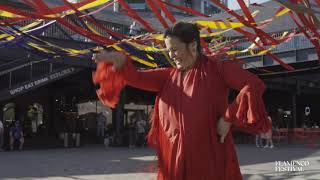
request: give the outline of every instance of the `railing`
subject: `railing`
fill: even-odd
[[[314,48],[314,46],[307,37],[303,36],[294,36],[290,41],[277,45],[278,46],[270,51],[273,53],[277,53],[289,51],[293,51],[301,49],[305,49]],[[232,50],[243,50],[249,47],[249,46],[253,43],[245,40],[241,40],[240,43]],[[249,52],[245,52],[237,55],[237,57],[242,58],[249,57],[253,55]],[[256,54],[258,53],[262,50],[258,49],[254,49],[253,51],[255,55]],[[278,37],[283,33],[278,33],[274,36]],[[272,46],[267,46],[266,49],[270,48]]]
[[[77,41],[85,42],[89,42],[90,40],[87,38],[79,34],[75,33],[69,29],[60,25],[56,23],[46,29],[41,35],[47,37],[70,40],[71,39]],[[108,22],[99,21],[98,23],[99,23],[104,27],[119,33],[123,34],[127,34],[129,33],[129,29],[128,26],[125,25]],[[98,32],[104,36],[108,36],[104,31],[99,28],[95,27],[97,26],[92,25],[95,29]],[[70,22],[71,21],[70,19],[66,19]]]
[[[40,35],[46,37],[61,39],[68,40],[73,40],[77,41],[86,42],[91,41],[88,38],[76,33],[65,27],[57,23],[54,23],[45,29]],[[119,24],[110,22],[98,21],[99,24],[106,28],[119,33],[128,35],[129,33],[129,27],[126,25]],[[22,27],[27,25],[33,22],[33,20],[29,20],[25,21],[22,21],[17,24]],[[95,30],[104,36],[108,36],[105,31],[102,30],[93,25],[91,26],[95,28]],[[70,18],[66,18],[67,22],[73,23],[74,21]],[[5,18],[0,18],[1,19],[7,19]],[[50,21],[45,21],[48,22]]]
[[[32,80],[54,72],[71,66],[64,64],[53,63],[51,62],[47,59],[44,60],[28,62],[17,67],[13,68],[0,72],[0,91],[4,89],[9,89],[25,82],[31,81]]]

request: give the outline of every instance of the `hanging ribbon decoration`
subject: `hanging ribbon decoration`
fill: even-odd
[[[315,47],[317,54],[318,58],[318,62],[320,65],[320,45],[319,41],[320,39],[320,35],[318,32],[319,27],[320,29],[320,24],[318,19],[313,15],[316,14],[320,14],[320,11],[311,8],[310,3],[308,0],[303,1],[303,5],[302,2],[289,2],[285,0],[276,0],[280,3],[293,11],[289,14],[302,33],[306,36]],[[307,17],[303,14],[308,14],[308,19]],[[319,7],[319,3],[320,2],[316,1],[318,5]],[[296,18],[293,12],[297,15],[297,17]],[[303,25],[300,24],[301,21]]]
[[[88,16],[96,14],[109,7],[110,7],[116,3],[117,3],[117,0],[115,0],[101,7],[94,11],[90,12],[90,13],[79,16],[80,17]]]
[[[161,58],[167,59],[169,63],[170,61],[163,50],[163,34],[154,34],[157,32],[150,23],[145,20],[123,0],[119,0],[118,2],[126,12],[125,13],[143,26],[147,31],[153,33],[133,37],[129,37],[120,33],[111,30],[105,27],[90,15],[97,14],[117,1],[105,0],[85,0],[78,3],[70,3],[64,0],[65,4],[51,9],[43,0],[23,0],[24,3],[34,10],[33,12],[25,11],[5,5],[0,5],[0,16],[6,17],[6,20],[0,20],[0,26],[11,26],[23,20],[28,20],[39,19],[55,21],[61,25],[72,31],[96,42],[102,47],[107,48],[112,48],[126,53],[133,59],[144,65],[151,67],[156,67],[154,52],[162,54]],[[276,38],[264,32],[262,29],[272,23],[275,19],[288,13],[293,16],[292,10],[296,15],[295,17],[303,26],[307,27],[307,31],[301,30],[305,35],[313,43],[316,48],[318,55],[320,55],[320,44],[319,46],[320,33],[317,31],[320,23],[314,14],[319,12],[315,9],[311,7],[308,0],[296,1],[285,7],[280,7],[277,11],[274,17],[258,22],[254,19],[255,13],[251,13],[243,0],[237,0],[243,12],[244,17],[227,8],[218,0],[211,1],[234,17],[239,22],[234,22],[230,19],[220,20],[198,20],[193,22],[209,32],[206,34],[201,33],[201,44],[207,54],[212,55],[220,56],[224,54],[229,55],[234,55],[244,53],[251,53],[251,55],[268,55],[275,61],[289,71],[294,69],[270,52],[277,46],[290,40],[297,32],[288,33],[280,38]],[[0,40],[4,43],[25,38],[32,41],[25,41],[29,47],[45,53],[61,55],[65,53],[71,56],[78,56],[91,53],[95,49],[88,49],[80,50],[64,48],[42,41],[27,33],[32,31],[42,26],[36,26],[23,29],[22,27],[8,31],[1,29],[4,34],[0,35]],[[193,9],[183,6],[176,5],[160,0],[147,0],[146,2],[164,28],[168,28],[172,24],[177,21],[167,7],[171,7],[193,15],[208,18],[208,16]],[[228,42],[220,41],[207,43],[204,39],[209,40],[223,33],[233,30],[245,36],[252,44],[248,47],[240,51],[231,50],[239,42],[235,40]],[[72,19],[73,23],[65,19],[71,15],[77,15],[79,19]],[[82,11],[94,7],[99,9],[84,14]],[[101,31],[102,31],[113,37],[111,39],[105,37]],[[252,32],[240,28],[244,27],[252,28]],[[320,0],[316,0],[317,4],[320,5]],[[216,32],[211,32],[215,29],[219,30]],[[286,3],[286,0],[278,0]],[[267,48],[265,46],[272,46]]]
[[[267,44],[266,40],[268,40],[272,42],[273,45],[278,44],[278,42],[271,37],[266,33],[259,29],[249,22],[243,17],[228,8],[218,0],[210,0],[219,7],[227,12],[231,15],[235,17],[242,23],[248,27],[251,28],[256,32],[257,36],[261,36],[260,37],[264,44]],[[247,17],[250,15],[246,14]]]
[[[155,0],[155,2],[160,8],[168,18],[173,24],[177,21],[176,20],[172,13],[171,13],[165,5],[163,1],[159,0]]]
[[[118,1],[123,8],[128,11],[127,15],[134,19],[147,29],[148,32],[155,32],[155,31],[148,22],[142,19],[124,0],[118,0]]]
[[[154,13],[158,19],[161,24],[162,24],[165,29],[169,28],[169,26],[165,20],[161,15],[161,12],[159,12],[156,6],[153,1],[154,0],[146,0],[146,2],[150,8]]]
[[[253,24],[251,25],[256,26],[256,23],[249,10],[247,6],[243,0],[237,0],[239,5],[240,5],[240,6],[242,10],[246,16],[248,21],[248,23]]]
[[[63,0],[64,2],[65,3],[71,7],[78,15],[83,17],[86,20],[84,23],[93,31],[94,28],[91,28],[89,24],[88,21],[89,22],[96,26],[98,28],[99,28],[109,34],[115,39],[117,39],[122,38],[120,39],[128,38],[128,37],[124,35],[108,29],[109,28],[106,28],[100,24],[96,22],[93,18],[89,18],[92,16],[87,16],[78,10],[77,10],[75,6],[67,1],[68,0]],[[94,32],[96,34],[102,36],[101,34]],[[115,43],[115,41],[112,42],[113,43]],[[111,44],[111,41],[110,43]]]
[[[146,54],[142,54],[127,44],[123,43],[119,45],[121,45],[121,47],[118,45],[112,45],[112,47],[119,51],[123,51],[129,55],[132,59],[137,61],[144,65],[152,67],[156,67],[156,64],[152,63],[150,63],[144,60],[146,58],[152,59],[152,57],[150,55]],[[77,14],[81,15],[82,13],[75,9],[72,4],[67,1],[68,0],[62,0],[77,12]],[[88,28],[90,29],[96,34],[102,36],[100,33],[96,32],[93,28]],[[90,20],[90,18],[88,17],[84,17],[88,20]],[[131,55],[134,54],[136,55]],[[90,27],[89,25],[88,27]]]
[[[74,11],[70,11],[69,7],[65,5],[64,6],[60,6],[50,9],[50,13],[40,14],[26,13],[25,11],[21,11],[11,7],[4,5],[0,5],[0,16],[10,18],[12,18],[12,21],[21,20],[41,19],[52,19],[52,17],[61,17],[75,13]],[[75,3],[74,6],[79,10],[84,10],[96,7],[101,5],[110,1],[111,0],[85,0],[78,3]],[[35,3],[28,1],[28,5],[30,6],[38,12],[39,10],[41,11],[42,9],[38,9],[37,6],[38,1],[35,2]],[[44,16],[46,17],[41,17]]]

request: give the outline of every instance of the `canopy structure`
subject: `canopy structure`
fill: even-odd
[[[49,58],[71,56],[90,60],[92,53],[105,49],[120,51],[124,52],[134,61],[146,68],[154,68],[164,66],[174,66],[166,54],[164,46],[162,32],[178,20],[188,21],[197,24],[201,32],[201,43],[204,53],[209,56],[219,56],[223,59],[235,60],[247,64],[236,57],[242,53],[248,53],[252,55],[265,55],[269,56],[283,67],[283,71],[292,71],[296,69],[272,53],[273,49],[291,40],[296,36],[304,36],[308,38],[315,48],[319,58],[320,52],[319,40],[320,36],[318,29],[320,25],[318,18],[320,11],[320,1],[300,0],[277,0],[279,3],[253,4],[248,8],[243,0],[237,0],[242,10],[232,11],[218,0],[210,0],[225,13],[209,16],[188,7],[173,4],[159,0],[145,0],[154,17],[147,17],[136,11],[124,0],[84,0],[77,3],[71,3],[66,0],[62,0],[58,3],[54,4],[41,0],[23,0],[17,8],[13,3],[0,3],[0,26],[0,46],[8,48],[15,46],[19,46],[34,55]],[[45,31],[51,26],[57,24],[67,30],[96,44],[93,48],[78,49],[70,48],[47,41],[39,35]],[[100,20],[107,21],[111,19],[118,19],[126,25],[133,21],[137,22],[143,33],[135,36],[129,36],[105,25]],[[105,9],[112,7],[114,3],[118,3],[121,7],[120,13],[111,13]],[[173,8],[193,16],[185,17],[178,16],[168,10]],[[244,41],[250,42],[246,47],[237,45]],[[274,34],[278,26],[282,31],[279,36]],[[272,73],[267,70],[263,73]],[[288,21],[293,22],[288,25]]]

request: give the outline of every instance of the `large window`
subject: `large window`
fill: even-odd
[[[212,2],[206,1],[202,1],[201,8],[202,13],[209,15],[215,14],[220,12],[222,11],[211,3]]]

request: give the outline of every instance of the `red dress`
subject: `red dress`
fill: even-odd
[[[237,65],[230,61],[225,61],[209,60],[206,56],[198,59],[194,66],[182,76],[182,72],[174,68],[166,68],[143,71],[137,71],[129,61],[117,73],[110,70],[111,66],[106,64],[98,64],[98,68],[93,80],[102,87],[98,91],[98,95],[103,102],[107,105],[114,105],[119,91],[125,84],[146,90],[154,91],[158,92],[152,119],[152,126],[148,136],[149,143],[157,149],[159,169],[158,174],[158,180],[241,180],[242,178],[232,138],[231,133],[228,134],[224,144],[219,143],[216,128],[216,122],[219,117],[223,116],[225,120],[231,122],[236,126],[255,133],[268,130],[270,127],[264,107],[262,97],[265,87],[262,81],[252,74],[242,69]],[[239,90],[240,92],[236,99],[232,104],[228,105],[228,88]],[[117,82],[116,87],[109,82]]]

